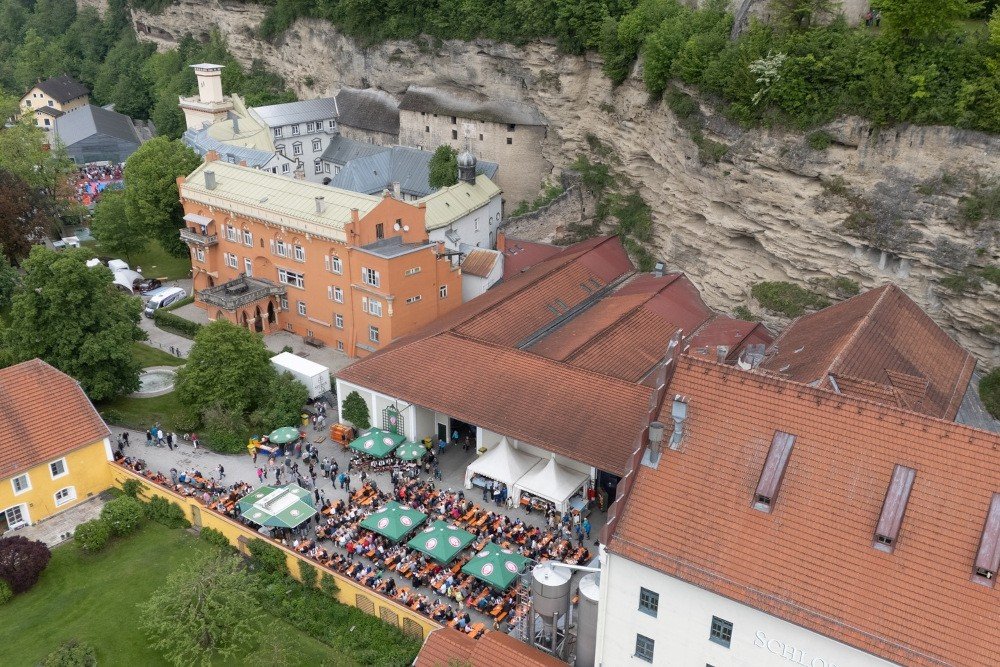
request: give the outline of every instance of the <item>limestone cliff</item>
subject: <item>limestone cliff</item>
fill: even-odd
[[[544,41],[520,47],[486,41],[431,43],[389,42],[364,49],[324,22],[300,19],[276,45],[255,39],[252,32],[264,13],[258,5],[186,0],[157,15],[134,13],[140,35],[167,49],[187,31],[197,36],[214,26],[226,34],[233,53],[244,63],[261,58],[304,97],[319,96],[341,85],[374,86],[399,94],[410,84],[453,84],[498,97],[521,99],[537,106],[550,122],[550,131],[541,149],[549,162],[562,167],[587,150],[586,135],[592,134],[611,147],[654,210],[656,255],[692,277],[710,304],[724,310],[750,302],[749,286],[762,280],[791,280],[802,284],[816,278],[846,276],[869,289],[892,279],[987,365],[1000,364],[1000,287],[986,281],[977,289],[956,295],[938,282],[976,266],[1000,265],[995,235],[991,229],[964,230],[960,224],[959,201],[976,184],[1000,176],[1000,138],[942,127],[899,127],[876,130],[860,119],[843,119],[824,128],[833,142],[824,150],[811,150],[802,134],[735,127],[703,109],[706,135],[730,148],[718,163],[703,164],[693,141],[663,103],[650,104],[637,75],[615,90],[601,73],[598,56],[570,57]]]

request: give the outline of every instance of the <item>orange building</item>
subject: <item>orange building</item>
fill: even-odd
[[[425,207],[382,196],[358,194],[220,161],[211,152],[203,165],[178,182],[186,227],[179,233],[191,250],[196,305],[206,309],[211,320],[222,318],[265,334],[282,329],[328,345],[353,356],[364,356],[421,327],[461,304],[461,274],[440,243],[430,241],[425,222]]]

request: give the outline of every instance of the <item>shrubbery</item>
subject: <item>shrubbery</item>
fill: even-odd
[[[91,554],[99,552],[105,548],[111,536],[111,529],[108,523],[101,519],[94,519],[78,525],[74,532],[74,541],[78,548],[87,553]]]
[[[46,656],[41,663],[41,667],[96,667],[97,661],[96,650],[91,644],[74,639],[69,639],[62,642],[59,647]]]
[[[20,594],[33,587],[51,559],[51,550],[42,542],[30,540],[22,536],[0,538],[0,579],[8,584],[13,594]]]
[[[113,536],[122,536],[133,532],[141,526],[145,515],[145,511],[142,503],[134,498],[124,495],[108,502],[101,511],[101,520],[106,522]]]
[[[176,528],[189,527],[190,523],[187,518],[184,511],[177,503],[171,502],[160,496],[152,496],[145,508],[148,518],[170,528]]]
[[[248,548],[250,552],[254,566],[263,572],[274,573],[287,576],[289,572],[287,565],[287,559],[285,554],[282,550],[271,544],[260,539],[253,539],[248,544]]]
[[[202,325],[182,317],[163,309],[157,309],[154,313],[153,319],[157,326],[165,330],[179,334],[189,338],[194,338],[198,333],[202,327]]]
[[[803,314],[807,310],[814,310],[830,306],[830,301],[824,297],[790,282],[776,281],[774,282],[764,282],[753,285],[751,289],[751,295],[767,310],[790,317],[796,317]]]
[[[1000,367],[994,369],[980,380],[978,387],[981,400],[989,413],[995,418],[1000,419]]]
[[[229,549],[233,548],[228,539],[221,531],[208,527],[203,527],[200,531],[200,537],[205,541],[215,546]]]

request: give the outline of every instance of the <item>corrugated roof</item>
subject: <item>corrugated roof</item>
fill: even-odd
[[[547,120],[536,108],[527,104],[511,100],[492,99],[465,91],[411,85],[401,99],[399,109],[403,110],[448,115],[494,123],[545,126],[549,125]]]
[[[138,146],[141,141],[129,117],[122,114],[93,105],[85,105],[62,115],[55,119],[53,128],[59,139],[65,146],[71,146],[96,134],[133,142]]]
[[[250,108],[250,112],[264,124],[272,128],[286,125],[337,118],[337,107],[335,97],[306,100]]]
[[[380,202],[381,198],[337,189],[298,179],[292,179],[268,172],[216,160],[202,164],[186,178],[181,188],[181,196],[204,202],[206,197],[220,198],[232,203],[249,207],[251,211],[268,212],[281,218],[283,224],[308,232],[324,230],[343,240],[344,225],[351,221],[351,210],[357,208],[362,218]],[[216,187],[211,190],[205,188],[205,170],[215,171]],[[315,197],[324,197],[325,207],[323,213],[316,213]],[[306,225],[316,225],[319,229],[309,229]]]
[[[467,667],[505,667],[509,666],[528,667],[567,667],[567,664],[506,634],[498,632],[488,632],[476,641],[463,632],[448,628],[440,628],[430,633],[414,663],[414,667],[456,667],[460,665]]]
[[[357,158],[372,155],[390,150],[391,147],[361,142],[349,139],[340,135],[335,135],[331,140],[321,157],[325,161],[339,165],[345,165],[350,161]]]
[[[400,146],[391,146],[364,156],[359,156],[349,160],[332,180],[330,185],[357,192],[376,194],[385,189],[391,189],[392,183],[399,182],[402,193],[423,198],[436,190],[429,185],[429,166],[433,153],[415,148]],[[492,179],[496,176],[499,166],[495,163],[477,161],[477,174],[483,174]]]
[[[999,590],[972,582],[973,567],[991,499],[1000,481],[1000,437],[930,417],[683,355],[678,361],[668,392],[687,397],[688,407],[680,451],[665,449],[657,469],[641,466],[609,545],[611,552],[885,659],[904,665],[983,667],[994,665],[1000,652],[1000,634],[986,630],[1000,626]],[[895,465],[900,464],[917,470],[898,538],[891,554],[873,548],[874,532]],[[769,514],[752,509],[753,492],[776,430],[796,437],[776,501]],[[659,419],[672,424],[669,403]]]
[[[64,115],[64,112],[54,107],[44,106],[33,108],[33,111],[47,115],[48,115],[54,118],[57,118]]]
[[[35,86],[58,103],[63,104],[83,96],[89,95],[90,91],[83,85],[68,75],[65,74],[60,76],[50,78],[44,81],[39,82]]]
[[[376,89],[361,89],[346,87],[340,89],[335,97],[339,113],[338,123],[349,127],[395,135],[399,135],[399,119],[398,100],[386,92]]]
[[[182,136],[182,142],[203,156],[209,151],[216,151],[224,161],[231,155],[236,163],[244,162],[251,167],[262,167],[274,158],[276,152],[241,146],[237,143],[223,142],[210,136],[208,128],[188,129]]]
[[[955,342],[897,286],[889,284],[812,314],[797,319],[774,342],[761,368],[804,383],[833,388],[829,378],[847,377],[870,382],[889,388],[889,393],[897,397],[893,403],[935,416],[953,420],[958,411],[975,365],[972,355]]]
[[[78,448],[90,445],[108,436],[110,431],[76,381],[40,359],[34,359],[0,370],[0,478],[8,478],[33,466],[54,460]]]
[[[479,248],[471,250],[461,264],[462,273],[465,274],[483,278],[487,278],[495,267],[496,262],[500,260],[500,253],[494,250]]]
[[[426,226],[429,231],[447,226],[465,215],[486,205],[495,197],[501,195],[501,190],[494,182],[484,175],[479,174],[474,185],[461,180],[455,185],[442,188],[427,196],[417,200],[417,204],[426,203]]]

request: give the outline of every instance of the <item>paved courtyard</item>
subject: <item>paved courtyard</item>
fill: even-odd
[[[23,536],[29,539],[41,541],[51,547],[59,544],[70,538],[76,526],[99,516],[105,501],[101,496],[95,496],[50,518],[8,534]]]

